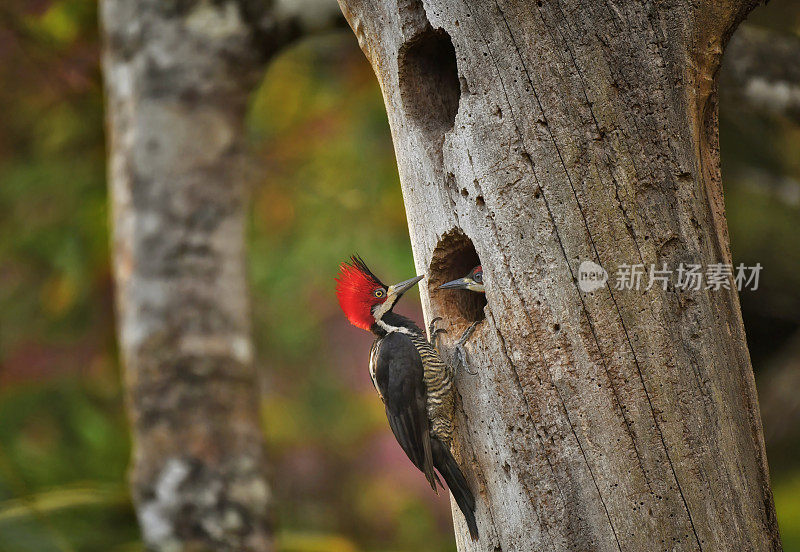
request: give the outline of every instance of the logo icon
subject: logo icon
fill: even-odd
[[[584,261],[579,265],[578,278],[578,286],[580,290],[587,293],[599,289],[605,285],[608,279],[608,274],[605,269],[599,265],[591,261]]]

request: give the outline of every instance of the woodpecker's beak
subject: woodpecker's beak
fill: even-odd
[[[439,286],[437,289],[469,289],[469,286],[475,284],[472,280],[466,277],[451,281],[450,281]]]
[[[483,287],[478,284],[470,278],[465,277],[445,283],[439,286],[437,289],[466,289],[476,291],[475,287],[480,287],[483,292]]]
[[[387,297],[396,297],[398,298],[424,278],[424,275],[418,276],[396,284],[389,286],[387,292]]]

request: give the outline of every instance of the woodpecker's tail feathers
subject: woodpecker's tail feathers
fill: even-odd
[[[431,438],[431,445],[434,464],[444,479],[458,506],[465,518],[473,541],[478,541],[478,530],[475,517],[475,499],[460,468],[447,447],[436,438]]]

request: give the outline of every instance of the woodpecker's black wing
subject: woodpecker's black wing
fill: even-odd
[[[374,366],[374,380],[384,402],[388,420],[393,433],[410,460],[422,471],[434,490],[438,479],[435,474],[432,456],[429,422],[426,407],[426,398],[422,360],[413,343],[408,336],[399,332],[393,332],[385,336],[375,351]]]

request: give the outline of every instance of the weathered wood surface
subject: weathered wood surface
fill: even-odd
[[[471,543],[460,515],[454,514],[459,550],[527,551],[780,550],[754,383],[736,291],[617,290],[607,286],[588,294],[577,288],[578,266],[586,259],[601,264],[612,274],[620,264],[731,263],[720,178],[715,77],[726,40],[755,3],[749,0],[650,3],[565,0],[475,2],[402,0],[375,2],[340,0],[341,6],[380,82],[390,120],[418,272],[431,274],[422,296],[426,317],[443,316],[452,325],[446,341],[451,344],[472,319],[486,317],[467,346],[469,363],[480,375],[460,374],[457,452],[478,497],[479,544]],[[484,311],[479,298],[435,290],[434,285],[463,274],[479,258],[483,265],[489,302]]]

